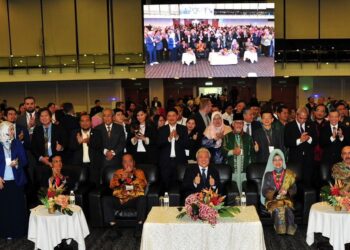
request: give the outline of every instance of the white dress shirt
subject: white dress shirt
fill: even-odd
[[[174,137],[170,140],[171,144],[171,148],[170,157],[172,158],[176,157],[175,144],[176,138]],[[175,130],[176,132],[176,123],[175,126],[171,126],[169,123],[170,132],[173,132]]]
[[[83,152],[83,163],[90,163],[89,152],[89,148],[88,144],[84,142],[83,144],[82,142]],[[81,130],[82,138],[85,139],[90,137],[90,135],[91,129],[85,132],[82,128]]]

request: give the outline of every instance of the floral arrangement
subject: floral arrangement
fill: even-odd
[[[346,209],[346,210],[350,212],[350,193],[345,191],[342,191],[337,185],[333,185],[330,183],[329,185],[322,187],[320,194],[321,198],[326,201],[328,202],[328,204],[336,208],[336,210],[341,210],[342,207]]]
[[[192,194],[187,197],[185,201],[185,211],[178,214],[177,218],[180,219],[187,215],[193,220],[195,221],[197,220],[206,221],[214,227],[217,222],[217,216],[224,217],[234,217],[234,215],[240,212],[239,208],[233,207],[224,206],[224,202],[225,196],[221,196],[216,192],[211,189],[203,189],[202,192]]]
[[[64,184],[63,184],[59,186],[53,185],[50,182],[48,190],[42,189],[39,193],[39,199],[44,206],[49,210],[49,213],[54,213],[56,210],[62,213],[62,214],[66,214],[70,216],[73,214],[73,211],[68,207],[69,203],[69,198],[67,195],[63,195],[64,190]]]

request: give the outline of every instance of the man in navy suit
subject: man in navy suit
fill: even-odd
[[[147,50],[149,58],[149,62],[152,67],[154,64],[158,64],[158,62],[156,60],[156,45],[154,37],[154,33],[153,31],[149,31],[145,39],[146,50]]]
[[[188,145],[188,140],[187,129],[185,126],[177,124],[178,116],[178,111],[174,108],[168,110],[167,114],[167,118],[168,124],[164,126],[159,129],[158,139],[159,155],[159,162],[161,177],[163,191],[167,191],[171,184],[175,183],[177,179],[177,165],[184,164],[188,161],[185,153],[185,149]]]
[[[210,188],[214,190],[218,190],[218,192],[221,192],[220,179],[219,172],[213,166],[209,166],[211,156],[209,150],[205,148],[201,148],[196,152],[196,157],[198,164],[196,165],[191,165],[187,167],[184,176],[182,187],[181,187],[184,198],[191,194],[195,193],[200,192],[204,189],[208,189]]]

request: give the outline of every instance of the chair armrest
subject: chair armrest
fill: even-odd
[[[111,194],[111,190],[109,190],[105,187],[100,187],[93,190],[89,193],[89,211],[90,223],[92,227],[102,227],[105,225],[103,216],[102,197],[106,195]]]
[[[170,206],[179,206],[184,204],[181,204],[181,197],[180,184],[178,183],[171,186],[168,191],[170,202]]]
[[[245,192],[247,201],[247,205],[252,205],[256,206],[257,209],[260,202],[260,195],[258,192],[258,190],[256,184],[252,182],[246,181],[244,185],[243,186],[243,191]]]
[[[150,211],[153,206],[158,206],[159,204],[159,194],[158,194],[160,186],[158,183],[151,183],[148,188],[147,195],[146,193],[147,199],[147,204],[148,212]]]
[[[239,197],[239,191],[236,182],[232,181],[228,182],[226,182],[224,186],[224,191],[226,195],[226,198],[225,205],[232,206],[236,205],[235,204],[235,199],[238,195]]]
[[[317,202],[317,197],[316,190],[312,188],[308,187],[305,187],[303,191],[303,223],[306,224],[308,220],[309,212],[312,205]]]

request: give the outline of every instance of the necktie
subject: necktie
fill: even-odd
[[[48,128],[44,128],[44,133],[45,149],[45,156],[49,156],[48,148],[49,138],[48,132]]]
[[[201,171],[202,171],[201,176],[202,179],[204,184],[206,183],[207,178],[206,173],[206,169],[202,168]]]
[[[337,132],[337,130],[335,126],[332,127],[333,134],[336,134]]]
[[[107,134],[110,139],[111,136],[111,125],[107,125]]]
[[[250,124],[245,125],[247,126],[246,130],[246,134],[247,132],[250,136],[251,135]]]
[[[302,125],[300,125],[300,128],[301,134],[305,132],[305,130],[304,130]]]

